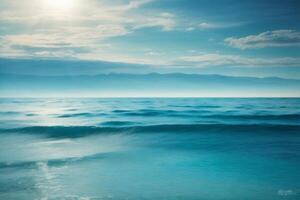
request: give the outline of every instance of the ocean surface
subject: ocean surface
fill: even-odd
[[[118,99],[14,99],[2,98],[0,104],[0,200],[140,200],[290,200],[300,199],[300,99],[279,98],[275,99],[262,98],[224,99],[199,99],[195,98],[181,99],[130,98]]]

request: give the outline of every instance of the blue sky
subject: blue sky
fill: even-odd
[[[300,79],[300,2],[296,0],[258,0],[246,0],[242,1],[232,0],[215,1],[209,0],[85,0],[26,0],[20,1],[0,0],[0,49],[1,57],[15,59],[25,58],[32,59],[81,60],[95,60],[153,65],[157,69],[162,68],[166,73],[168,69],[188,73],[209,73],[242,76],[276,76]]]

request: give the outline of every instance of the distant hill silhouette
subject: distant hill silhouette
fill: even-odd
[[[193,96],[205,97],[209,96],[214,97],[253,97],[257,96],[261,97],[278,96],[276,97],[300,96],[300,80],[289,79],[285,79],[274,77],[263,78],[243,77],[239,77],[216,75],[187,74],[177,73],[162,74],[158,73],[140,74],[117,73],[112,73],[108,74],[88,75],[51,76],[31,75],[5,74],[0,74],[0,92],[1,96],[45,97],[49,96],[84,97],[88,96],[93,97],[132,97],[138,96],[145,97],[152,96],[165,97],[186,96],[195,97]]]

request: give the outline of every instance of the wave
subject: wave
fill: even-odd
[[[95,117],[110,116],[108,115],[113,114],[125,117],[178,117],[180,118],[187,117],[203,119],[210,119],[226,121],[229,120],[242,120],[240,121],[249,120],[258,120],[262,121],[275,120],[289,121],[287,120],[296,121],[300,121],[300,113],[282,114],[267,114],[259,113],[247,114],[239,113],[235,110],[224,112],[218,112],[210,110],[202,109],[175,110],[169,109],[164,110],[156,109],[149,109],[127,110],[120,110],[116,109],[111,111],[112,113],[100,111],[90,112],[80,112],[60,114],[52,114],[53,117],[62,118],[66,118],[87,117],[85,118]],[[28,113],[8,111],[9,112],[0,112],[0,115],[16,115],[35,116],[39,115],[35,113]]]
[[[0,112],[0,115],[16,115],[21,114],[21,112],[11,111],[3,111],[5,112]]]
[[[121,115],[130,116],[142,116],[144,117],[151,116],[149,117],[156,116],[170,114],[174,113],[175,115],[176,111],[172,110],[163,110],[147,109],[141,109],[139,110],[114,110],[113,112]]]
[[[169,105],[173,107],[184,108],[196,108],[200,109],[205,108],[221,108],[221,106],[215,105]]]
[[[58,118],[66,118],[79,117],[83,116],[86,117],[90,117],[94,115],[91,113],[74,113],[72,114],[67,114],[59,115]]]
[[[126,121],[108,121],[100,123],[100,125],[107,126],[127,126],[135,124],[137,124],[136,122]]]
[[[65,114],[59,115],[56,117],[61,118],[65,118],[80,117],[94,117],[106,115],[103,113],[93,113],[87,112],[83,112],[81,113],[77,113]]]
[[[27,114],[25,115],[30,117],[33,116],[38,116],[38,114],[33,113],[29,113]]]
[[[110,127],[84,126],[35,126],[18,128],[8,129],[0,129],[0,133],[22,133],[44,135],[48,137],[61,138],[75,138],[98,134],[124,134],[131,133],[129,134],[144,133],[195,133],[199,134],[214,133],[245,133],[258,134],[262,133],[275,134],[300,134],[300,125],[290,125],[268,124],[162,124],[160,125],[138,126]]]
[[[232,115],[220,114],[217,114],[213,115],[203,115],[203,117],[225,119],[229,119],[252,120],[252,119],[255,120],[300,120],[300,114],[279,114],[281,115],[272,114],[263,115],[265,114],[246,114]]]
[[[181,111],[179,110],[166,110],[146,109],[142,109],[138,110],[114,110],[111,112],[124,116],[151,117],[159,116],[178,117],[185,117],[183,116],[191,117],[212,118],[216,119],[233,120],[299,120],[300,122],[300,113],[286,114],[241,114],[235,113],[236,111],[235,110],[225,113],[220,112],[220,114],[215,112],[216,111],[194,109]]]

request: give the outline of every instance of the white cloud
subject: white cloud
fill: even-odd
[[[184,30],[189,31],[194,31],[195,29],[195,27],[188,27]]]
[[[150,56],[159,56],[163,55],[163,53],[155,51],[150,50],[150,51],[145,52],[145,55]]]
[[[87,3],[82,0],[77,0],[76,3],[72,9],[63,11],[57,10],[52,11],[43,5],[42,1],[34,0],[25,0],[18,4],[5,0],[2,4],[7,5],[6,9],[0,9],[0,22],[10,23],[11,24],[25,26],[34,26],[35,29],[40,28],[45,29],[45,24],[48,25],[47,28],[52,27],[68,26],[77,27],[75,26],[83,27],[87,26],[90,27],[109,24],[121,26],[127,29],[134,29],[153,26],[161,28],[164,30],[169,30],[174,26],[175,22],[174,15],[167,12],[158,12],[154,11],[142,12],[130,12],[134,9],[137,9],[144,5],[153,1],[154,0],[130,0],[127,4],[111,1],[90,1]]]
[[[222,26],[220,25],[219,25],[211,23],[201,22],[203,23],[198,24],[198,27],[201,29],[205,29],[218,28]]]
[[[80,54],[85,53],[100,52],[110,47],[105,40],[107,38],[128,34],[128,31],[123,26],[106,24],[104,25],[99,25],[95,28],[89,27],[72,27],[48,29],[46,31],[42,31],[31,34],[27,33],[21,34],[8,35],[0,36],[0,51],[2,56],[13,57],[35,57],[54,57],[61,58],[70,57],[79,58]]]
[[[177,65],[186,65],[202,67],[211,66],[250,66],[248,67],[255,66],[262,66],[260,67],[269,66],[275,67],[278,66],[284,67],[287,66],[300,66],[300,58],[287,57],[273,58],[258,58],[239,56],[235,55],[221,54],[214,53],[210,54],[202,54],[189,56],[185,56],[181,57],[176,61]]]
[[[136,29],[144,28],[149,27],[160,27],[165,31],[169,31],[173,30],[176,24],[174,17],[175,16],[169,13],[160,13],[159,15],[155,16],[151,16],[144,18],[136,19],[137,24],[133,27]]]
[[[199,22],[201,23],[197,22],[195,23],[193,19],[192,22],[185,21],[181,21],[181,26],[183,26],[185,31],[203,30],[218,29],[222,29],[234,27],[243,25],[245,23],[238,22],[240,23],[234,23],[228,22],[224,23],[218,23],[205,21]]]
[[[2,33],[0,37],[0,52],[2,56],[10,56],[14,57],[21,56],[30,56],[63,57],[65,56],[78,58],[94,56],[97,58],[104,56],[108,38],[123,36],[132,33],[137,29],[141,29],[147,27],[156,27],[164,31],[171,31],[175,26],[175,16],[167,12],[142,12],[138,11],[139,8],[154,0],[130,0],[125,3],[121,1],[100,1],[92,0],[88,3],[84,0],[74,0],[74,4],[71,9],[57,10],[53,10],[46,7],[43,1],[37,0],[26,0],[18,2],[6,0],[1,1],[0,16],[0,24],[10,24],[5,27],[14,27],[6,30],[6,35]]]
[[[274,31],[269,31],[261,33],[257,35],[250,35],[245,37],[237,38],[230,37],[225,39],[225,42],[229,45],[236,48],[243,49],[263,48],[266,47],[277,47],[296,46],[300,46],[300,32],[299,32],[292,30],[276,30]]]
[[[126,5],[123,7],[125,10],[134,9],[138,8],[144,5],[145,4],[149,3],[150,2],[154,0],[133,0],[131,1]]]

